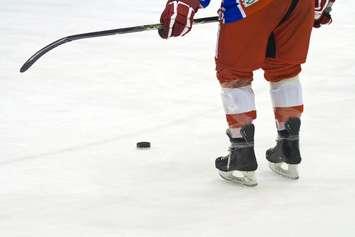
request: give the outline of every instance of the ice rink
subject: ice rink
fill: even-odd
[[[187,37],[166,41],[160,39],[155,31],[91,39],[68,43],[48,53],[23,75],[19,73],[20,66],[35,52],[46,45],[66,35],[158,22],[165,1],[121,0],[52,1],[48,0],[0,0],[0,237],[118,237],[157,237],[280,236],[355,237],[355,28],[355,2],[351,0],[336,1],[333,11],[334,24],[314,31],[308,61],[301,76],[304,90],[305,108],[301,133],[301,144],[303,159],[299,181],[289,181],[270,172],[264,155],[265,150],[275,143],[276,133],[269,94],[269,85],[263,78],[262,72],[257,72],[253,84],[257,102],[258,116],[256,123],[256,153],[259,164],[257,175],[259,185],[252,189],[224,182],[218,178],[214,165],[215,158],[226,154],[229,143],[225,134],[226,124],[220,96],[220,89],[214,73],[214,57],[218,24],[196,25]],[[209,8],[198,13],[197,17],[216,15],[220,0],[214,0]],[[153,147],[148,150],[136,150],[136,141],[149,140]]]

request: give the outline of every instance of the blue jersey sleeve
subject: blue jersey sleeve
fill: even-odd
[[[203,8],[207,7],[209,4],[211,0],[200,0],[200,3]]]

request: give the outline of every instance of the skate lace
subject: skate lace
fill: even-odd
[[[244,143],[231,143],[230,147],[228,148],[229,154],[227,156],[221,157],[221,160],[228,160],[227,163],[227,167],[229,170],[230,165],[231,159],[230,160],[232,152],[237,150],[239,149],[253,147],[254,145],[254,143],[252,142],[248,143],[246,142]]]
[[[244,142],[242,143],[231,143],[231,146],[229,147],[229,151],[231,151],[243,148],[247,148],[252,147],[254,146],[254,142]]]
[[[221,160],[225,160],[229,158],[231,153],[234,151],[235,151],[242,148],[247,148],[255,146],[253,142],[250,143],[232,143],[228,149],[229,153],[229,155],[221,157]]]
[[[221,160],[224,160],[229,159],[230,155],[229,153],[228,155],[220,157]],[[230,150],[229,149],[229,151],[230,151]]]
[[[294,141],[299,140],[299,135],[290,135],[292,136],[284,137],[280,137],[280,136],[275,140],[277,141],[286,140],[290,141]]]

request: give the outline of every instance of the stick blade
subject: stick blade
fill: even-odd
[[[20,73],[23,73],[27,71],[31,66],[31,64],[30,66],[27,62],[24,64],[23,65],[20,69]]]

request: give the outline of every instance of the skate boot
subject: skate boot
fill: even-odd
[[[301,122],[299,118],[290,118],[285,124],[285,130],[278,131],[278,137],[276,146],[267,150],[266,153],[266,158],[269,162],[269,165],[272,171],[276,173],[291,179],[299,179],[298,165],[301,161],[301,157],[299,147],[299,133]]]
[[[228,155],[223,157],[218,157],[215,162],[215,167],[219,170],[219,174],[223,179],[234,182],[242,184],[248,186],[256,186],[257,183],[254,171],[257,169],[257,163],[254,151],[254,131],[255,129],[253,124],[249,124],[241,128],[241,132],[242,138],[232,138],[230,134],[229,130],[227,130],[227,134],[230,140],[231,144]]]

